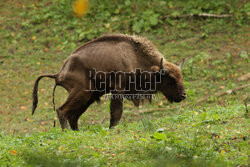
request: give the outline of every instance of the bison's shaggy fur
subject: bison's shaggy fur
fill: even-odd
[[[86,47],[91,44],[97,42],[110,42],[117,43],[126,41],[128,42],[141,52],[144,53],[142,58],[144,58],[152,64],[156,65],[158,66],[160,61],[163,57],[162,53],[160,53],[156,47],[151,41],[144,37],[135,35],[117,34],[108,34],[95,39],[81,46],[75,50],[72,54],[72,55],[76,54],[81,51],[84,47]],[[177,74],[181,74],[180,69],[175,65],[165,60],[164,61],[164,66],[170,73]],[[179,75],[178,78],[180,77]]]
[[[67,59],[59,73],[54,75],[41,75],[35,82],[33,94],[33,106],[32,113],[34,113],[38,102],[37,95],[38,83],[41,78],[46,77],[54,78],[56,82],[54,89],[54,91],[57,85],[64,87],[69,92],[69,96],[65,103],[57,109],[57,112],[62,128],[67,128],[67,120],[73,130],[78,129],[77,122],[78,119],[81,115],[94,101],[98,101],[103,94],[110,92],[113,94],[138,94],[137,89],[132,85],[129,91],[111,89],[118,83],[110,79],[108,84],[107,82],[107,78],[99,80],[95,79],[95,82],[99,83],[104,82],[109,86],[104,89],[108,89],[104,92],[93,91],[96,85],[93,85],[90,81],[94,78],[89,78],[88,74],[92,68],[93,69],[107,73],[118,72],[132,72],[135,77],[142,74],[135,72],[135,69],[139,69],[143,72],[154,72],[153,78],[162,77],[161,83],[157,84],[156,90],[144,90],[143,93],[153,94],[157,92],[161,92],[166,96],[169,101],[179,102],[185,98],[185,93],[183,84],[181,71],[179,67],[165,60],[154,44],[150,41],[143,37],[120,34],[113,34],[109,35],[105,35],[84,44],[74,51],[68,59]],[[122,115],[122,104],[123,98],[113,98],[110,103],[111,115],[110,127],[117,125]],[[130,82],[126,78],[120,82],[125,88]],[[137,82],[156,82],[150,79],[153,76],[151,76]],[[138,104],[138,99],[131,99],[136,104]],[[165,74],[159,72],[164,70]]]

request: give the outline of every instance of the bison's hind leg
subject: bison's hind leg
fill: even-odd
[[[81,106],[78,110],[74,111],[72,115],[71,116],[70,115],[68,119],[71,129],[74,130],[78,130],[78,120],[79,118],[86,110],[94,101],[93,99],[90,99],[87,103]]]
[[[62,130],[67,129],[68,129],[67,120],[65,117],[65,116],[60,108],[59,108],[56,110],[57,112],[58,117]]]
[[[70,126],[72,130],[78,130],[78,126],[77,123],[79,118],[82,114],[88,107],[91,103],[90,102],[91,96],[91,92],[86,92],[85,90],[81,89],[73,89],[70,93],[65,103],[57,109],[58,116],[61,126],[62,130],[63,129],[67,128],[67,119],[69,122]]]

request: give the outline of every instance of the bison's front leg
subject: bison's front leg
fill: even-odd
[[[110,121],[110,125],[109,129],[110,128],[117,125],[118,124],[120,120],[122,115],[123,105],[123,100],[122,98],[118,98],[113,95],[111,99],[110,106],[111,117]]]

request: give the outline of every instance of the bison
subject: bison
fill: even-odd
[[[78,130],[78,125],[77,123],[79,118],[94,101],[99,102],[102,95],[110,93],[111,97],[110,108],[111,117],[110,122],[110,128],[117,125],[122,115],[123,105],[123,99],[126,98],[132,101],[135,105],[139,105],[140,101],[143,97],[140,95],[147,95],[149,102],[155,93],[160,92],[171,102],[179,102],[185,99],[186,95],[182,78],[181,69],[183,62],[179,67],[165,60],[163,56],[158,50],[152,42],[143,37],[133,35],[133,36],[121,34],[111,34],[102,36],[86,43],[75,50],[65,62],[59,73],[39,76],[35,82],[33,92],[33,102],[32,115],[34,114],[38,101],[37,91],[39,82],[43,77],[47,77],[55,79],[55,85],[53,91],[53,101],[54,107],[54,93],[57,86],[61,86],[66,89],[69,94],[67,100],[60,107],[56,109],[62,130],[66,128],[68,121],[72,130]]]

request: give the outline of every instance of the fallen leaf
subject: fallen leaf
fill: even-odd
[[[11,150],[11,154],[16,155],[18,153],[14,150]]]
[[[223,150],[219,153],[223,154],[226,153],[226,152],[227,151]]]
[[[27,110],[27,107],[23,106],[21,106],[22,111],[23,110]]]
[[[246,74],[242,76],[237,79],[239,81],[245,81],[250,79],[250,73]]]
[[[28,118],[26,119],[28,122],[32,122],[33,120]]]
[[[157,105],[159,106],[162,106],[163,105],[163,101],[159,101],[161,102]]]
[[[223,89],[225,88],[225,86],[221,86],[218,88]]]
[[[65,150],[64,149],[63,145],[62,147],[61,145],[58,149],[61,151]]]

